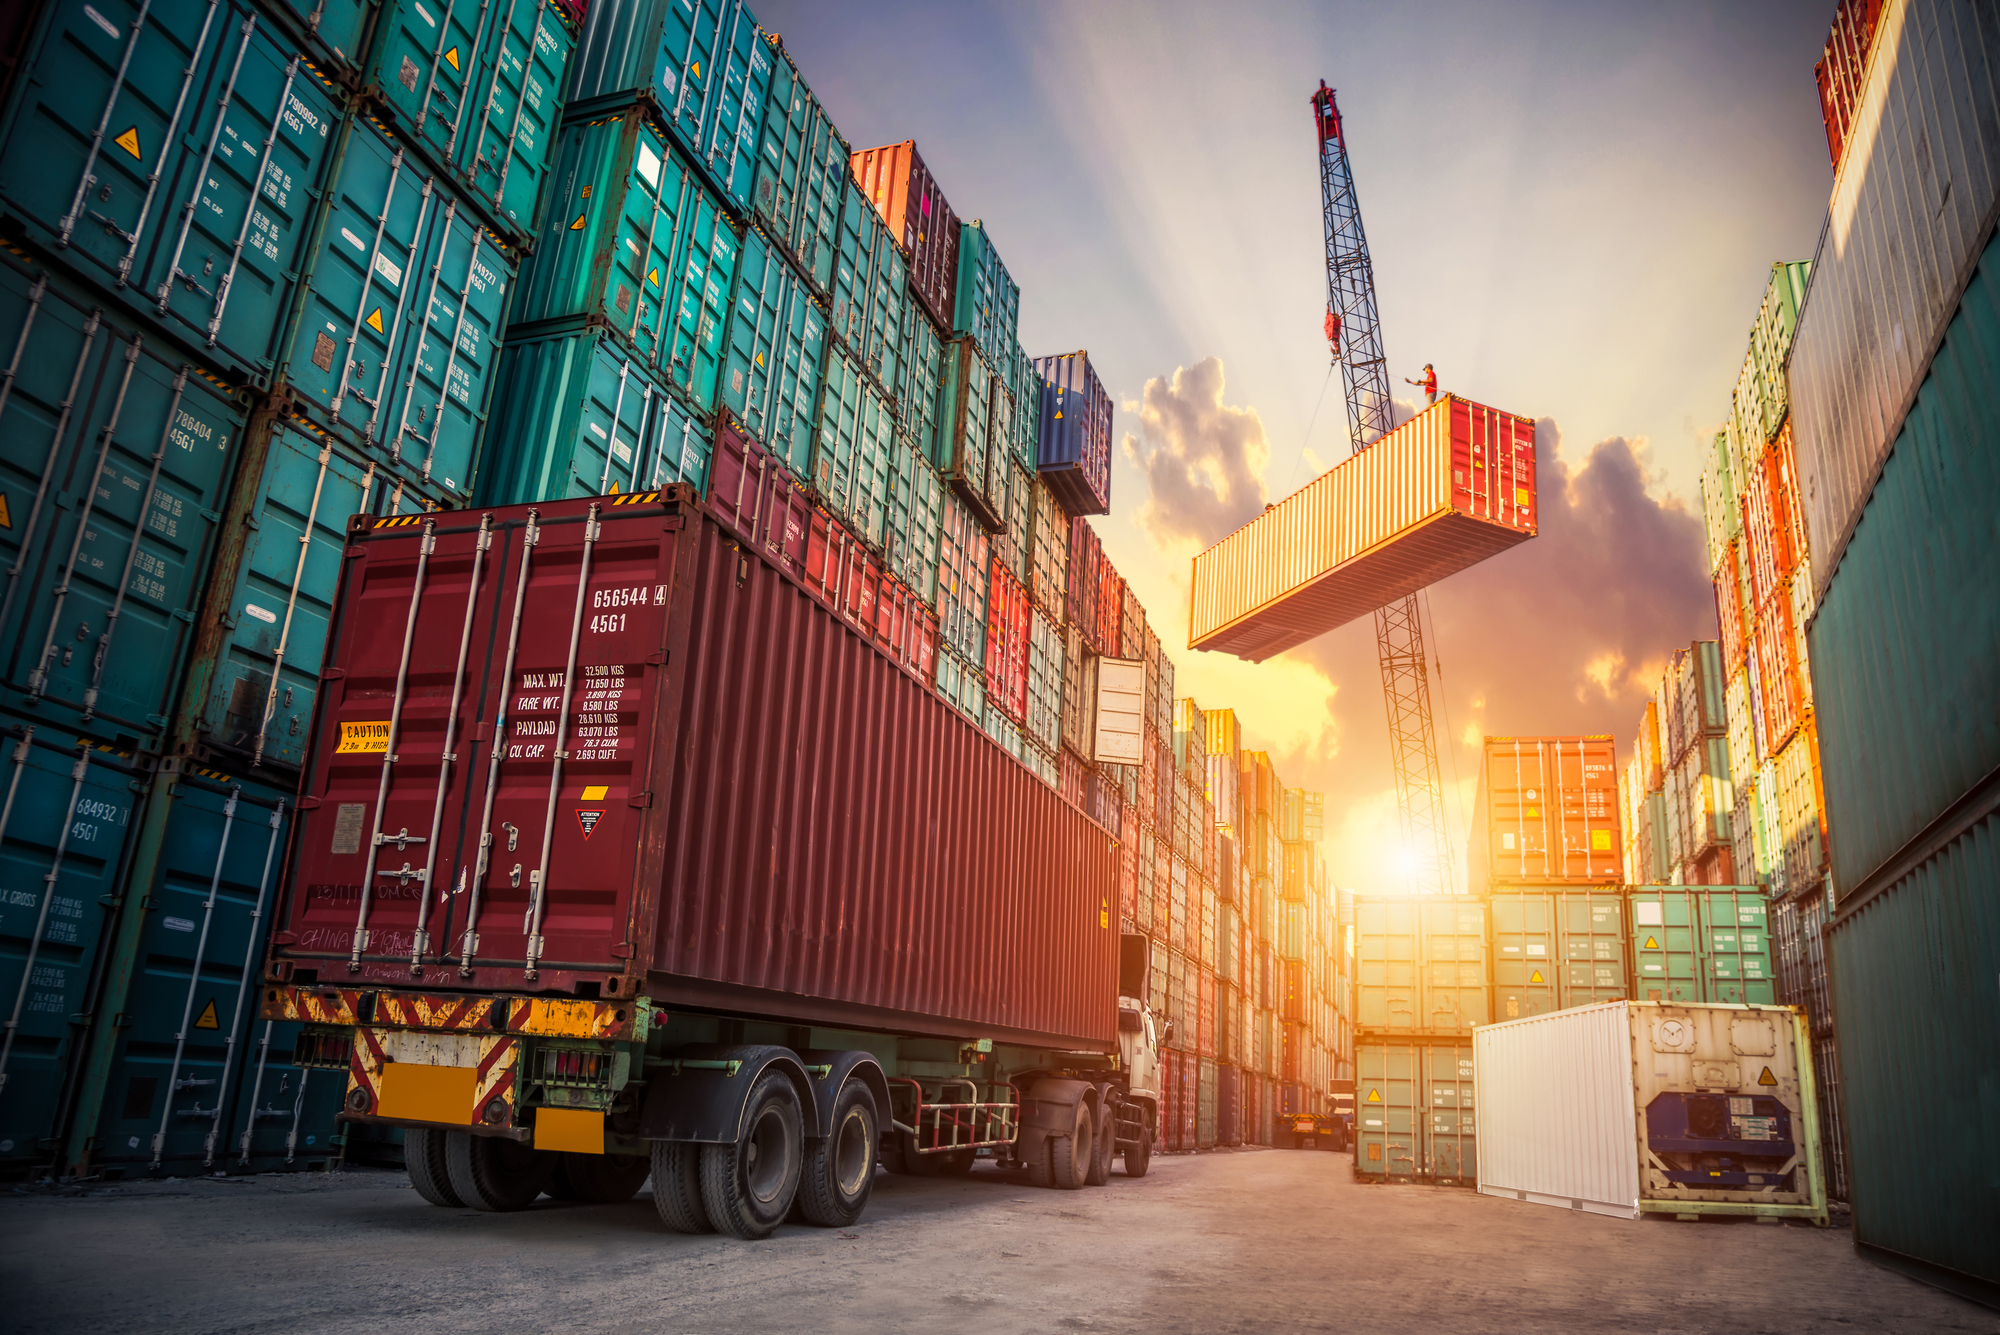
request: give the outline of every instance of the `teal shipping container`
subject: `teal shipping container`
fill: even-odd
[[[171,794],[172,810],[152,881],[146,886],[134,968],[117,1011],[129,1020],[117,1029],[106,1090],[97,1108],[78,1107],[77,1118],[95,1117],[90,1163],[99,1174],[130,1176],[147,1172],[179,1175],[282,1168],[288,1156],[326,1162],[345,1091],[344,1072],[300,1070],[291,1061],[298,1025],[268,1026],[257,1018],[259,970],[274,909],[292,794],[216,771],[184,772]]]
[[[1768,894],[1762,886],[1639,886],[1628,889],[1634,1000],[1775,1005],[1777,973],[1770,932]]]
[[[819,498],[864,543],[878,552],[883,550],[897,440],[893,413],[886,397],[846,349],[837,344],[830,348],[823,376],[813,450],[811,479]]]
[[[280,360],[299,273],[311,267],[311,233],[341,125],[346,95],[308,62],[288,34],[244,0],[209,5],[148,3],[144,0],[60,0],[45,12],[0,143],[0,204],[28,238],[52,250],[128,314],[156,321],[210,365],[241,382],[266,388]]]
[[[754,226],[745,234],[728,321],[720,401],[758,442],[765,444],[793,474],[805,475],[809,472],[821,375],[827,347],[827,316],[795,269],[788,264],[762,229]]]
[[[372,31],[371,25],[378,12],[378,0],[269,0],[264,9],[303,42],[344,83],[357,82]]]
[[[1499,886],[1488,895],[1492,973],[1492,1015],[1496,1022],[1543,1014],[1562,1009],[1628,999],[1628,940],[1623,892],[1615,888],[1592,889]]]
[[[59,1159],[61,1128],[74,1094],[74,1078],[101,967],[107,919],[120,891],[148,767],[135,756],[79,744],[73,734],[7,718],[0,804],[0,1000],[12,1022],[0,1044],[0,1171],[12,1176]]]
[[[88,295],[35,265],[0,262],[0,475],[0,553],[8,562],[0,608],[0,663],[4,663],[4,700],[42,727],[84,732],[125,749],[163,750],[202,590],[218,542],[220,510],[243,442],[247,414],[241,400],[189,366],[183,351],[100,308]]]
[[[936,607],[941,533],[945,489],[941,478],[904,435],[899,434],[892,449],[888,515],[884,539],[884,554],[891,573],[918,596],[926,606]]]
[[[562,94],[575,41],[567,8],[550,0],[530,0],[472,5],[442,0],[388,0],[380,15],[365,76],[367,95],[386,109],[402,139],[433,166],[446,173],[509,243],[518,247],[532,241],[538,227],[537,206],[555,144]]]
[[[940,440],[943,381],[946,370],[944,336],[915,299],[914,291],[903,321],[904,343],[898,358],[892,391],[902,431],[922,456],[936,466],[948,447]]]
[[[486,449],[480,503],[498,505],[647,490],[678,481],[706,490],[712,447],[711,428],[622,344],[597,326],[570,331],[537,334],[513,340],[502,354],[502,387]]]
[[[1019,288],[998,255],[983,222],[977,219],[961,224],[958,254],[958,276],[954,302],[954,336],[972,336],[990,367],[1007,367],[1010,353],[1018,344]]]
[[[221,527],[225,537],[194,630],[179,726],[202,758],[260,776],[293,771],[301,764],[310,734],[326,631],[351,515],[409,514],[437,507],[443,495],[339,437],[312,430],[301,422],[264,411],[254,418]]]
[[[1381,1036],[1457,1035],[1491,1019],[1487,974],[1488,908],[1483,900],[1455,897],[1430,899],[1362,895],[1355,898],[1356,1031]]]
[[[1013,348],[1010,363],[1012,370],[1013,430],[1009,451],[1020,466],[1032,471],[1036,468],[1042,382],[1032,360],[1017,343]]]
[[[908,262],[890,230],[850,175],[846,177],[828,303],[829,316],[833,331],[885,387],[895,386],[908,300]]]
[[[641,94],[655,102],[678,144],[739,217],[751,213],[761,126],[774,64],[772,47],[743,0],[592,0],[573,61],[566,99],[570,118],[600,114],[605,108],[629,105]]]
[[[447,496],[467,496],[519,257],[496,240],[452,187],[376,124],[357,119],[344,146],[284,375],[291,410],[412,470]]]
[[[1473,1090],[1473,1050],[1470,1043],[1428,1043],[1367,1038],[1356,1043],[1354,1176],[1361,1181],[1419,1181],[1471,1185],[1477,1180],[1476,1115]]]
[[[717,196],[638,107],[630,107],[564,127],[546,226],[522,277],[522,291],[511,314],[516,337],[556,322],[596,320],[625,340],[656,374],[679,388],[704,414],[714,408],[741,248],[741,234]]]
[[[772,72],[763,116],[754,189],[754,215],[808,279],[817,295],[830,294],[837,240],[850,187],[850,148],[776,37],[769,37],[773,52]]]
[[[996,381],[973,339],[957,339],[945,346],[938,416],[938,470],[990,533],[1005,527],[1004,494],[996,494],[995,483],[1004,480],[1004,463],[996,474],[995,454],[1004,460],[1004,449],[996,451],[991,436]]]

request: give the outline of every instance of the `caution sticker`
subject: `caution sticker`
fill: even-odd
[[[211,997],[195,1022],[194,1028],[214,1030],[220,1029],[216,1003]]]
[[[1365,1101],[1371,1103],[1378,1103],[1382,1102],[1380,1095],[1378,1090],[1371,1088]]]
[[[608,786],[594,785],[585,787],[580,799],[587,802],[605,800],[608,796]]]
[[[1546,982],[1540,970],[1531,971],[1529,982],[1535,984],[1540,984]]]
[[[455,72],[460,69],[460,60],[458,47],[454,46],[445,53],[445,58]]]
[[[1757,1082],[1761,1086],[1775,1086],[1779,1083],[1768,1064],[1762,1070]]]
[[[384,324],[382,318],[382,309],[378,307],[366,317],[366,323],[379,333],[384,331]]]
[[[337,753],[373,752],[382,753],[387,751],[391,726],[390,721],[341,722],[341,739],[336,749]]]
[[[0,528],[12,529],[11,518],[6,494],[0,491]]]
[[[1649,935],[1643,945],[1642,949],[1653,950],[1661,949],[1655,937]]]
[[[587,841],[605,813],[602,809],[578,809],[577,815],[583,838]]]
[[[136,124],[114,138],[114,144],[127,152],[137,160],[142,157]]]

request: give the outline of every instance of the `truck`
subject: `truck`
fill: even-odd
[[[1160,1126],[1160,1026],[1117,927],[1117,839],[933,692],[920,605],[744,435],[724,430],[707,495],[686,487],[493,508],[351,519],[261,991],[264,1016],[301,1023],[300,1064],[346,1073],[345,1123],[401,1127],[411,1184],[431,1204],[505,1212],[539,1197],[626,1201],[648,1180],[669,1229],[763,1238],[788,1219],[844,1227],[865,1210],[876,1171],[962,1175],[982,1156],[1049,1188],[1074,1189],[1146,1173]]]

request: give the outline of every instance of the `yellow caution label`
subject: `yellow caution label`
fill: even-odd
[[[698,81],[701,77],[701,68],[698,60],[692,62],[689,68],[692,77]]]
[[[1371,1103],[1378,1103],[1382,1102],[1379,1091],[1371,1088],[1365,1101]]]
[[[1525,489],[1517,488],[1516,495],[1516,501],[1517,505],[1526,506],[1529,502],[1529,494]]]
[[[1776,1086],[1778,1082],[1769,1066],[1764,1066],[1757,1082],[1761,1086]]]
[[[444,57],[454,70],[460,70],[460,63],[458,49],[455,45],[447,51]]]
[[[381,308],[378,307],[366,317],[365,322],[379,333],[384,331]]]
[[[196,1020],[194,1027],[198,1029],[204,1029],[215,1030],[219,1029],[219,1022],[216,1003],[214,999],[210,999]]]
[[[336,748],[336,753],[385,753],[388,748],[391,723],[385,721],[341,722],[341,738]]]
[[[1607,852],[1611,850],[1611,831],[1603,829],[1591,831],[1591,847],[1594,852]]]
[[[756,365],[760,368],[764,366],[764,361],[760,350],[754,357]],[[4,512],[4,496],[0,496],[0,512]]]
[[[1655,938],[1649,935],[1643,945],[1642,949],[1652,950],[1656,950],[1661,948]]]
[[[116,137],[113,142],[137,159],[142,157],[136,124]]]
[[[648,278],[648,282],[656,288],[660,286],[660,282],[657,267],[655,267],[649,271]]]
[[[0,492],[0,528],[11,529],[11,517],[5,492]]]
[[[587,786],[580,797],[582,801],[601,801],[606,799],[608,795],[608,786],[597,785],[599,786]]]
[[[1546,981],[1539,970],[1531,971],[1530,983],[1540,984]]]
[[[1101,900],[1100,905],[1100,928],[1108,928],[1109,923],[1108,904],[1106,901]]]
[[[580,213],[570,226],[569,230],[583,230],[585,223],[585,215]]]
[[[621,488],[615,479],[610,484],[610,494],[615,495],[620,494]]]

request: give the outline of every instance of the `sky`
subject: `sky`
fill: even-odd
[[[1327,859],[1336,885],[1396,889],[1400,839],[1372,623],[1354,622],[1260,666],[1185,648],[1191,556],[1349,453],[1339,374],[1329,376],[1318,167],[1308,98],[1322,78],[1339,93],[1396,388],[1433,362],[1443,389],[1538,420],[1539,536],[1426,591],[1433,699],[1454,840],[1462,858],[1483,735],[1613,734],[1625,759],[1646,701],[1674,649],[1717,634],[1700,520],[1699,451],[1721,426],[1772,262],[1813,256],[1833,183],[1812,75],[1832,3],[1504,4],[883,3],[765,0],[755,4],[855,149],[912,138],[959,216],[982,219],[1021,290],[1021,341],[1031,355],[1084,348],[1117,403],[1112,513],[1092,522],[1174,658],[1180,695],[1236,712],[1249,746],[1268,751],[1284,783],[1327,793]]]

